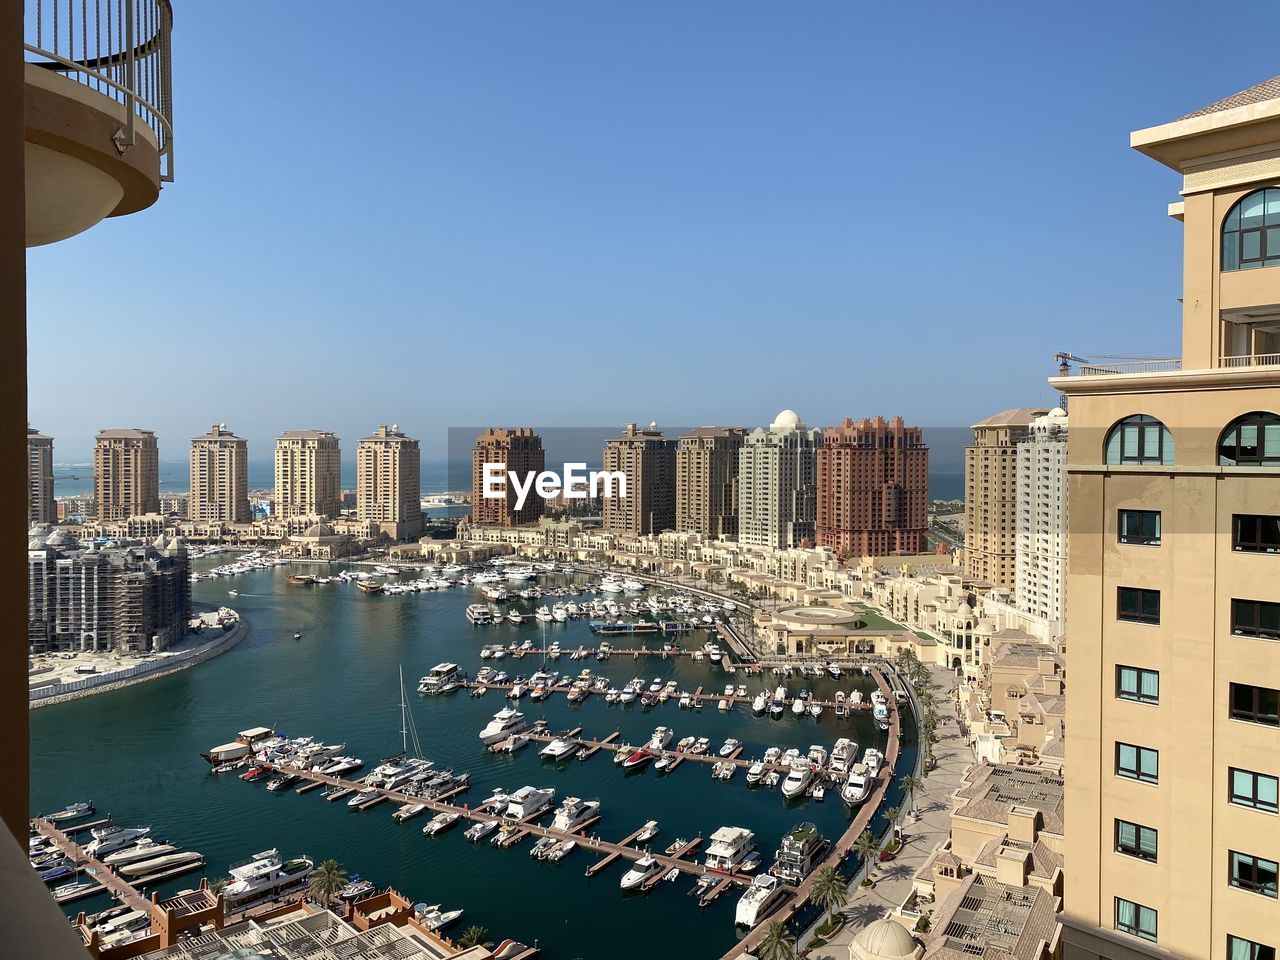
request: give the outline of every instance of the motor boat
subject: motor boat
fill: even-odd
[[[767,693],[761,691],[754,699],[752,703],[752,710],[755,715],[761,715],[768,709],[769,703],[769,699]]]
[[[846,781],[841,790],[841,796],[845,803],[851,806],[859,805],[866,800],[870,793],[873,781],[873,777],[864,764],[857,763],[849,770]]]
[[[136,844],[107,855],[101,861],[109,866],[118,866],[140,860],[149,859],[178,851],[179,848],[171,844],[156,841],[148,837],[141,840]]]
[[[675,754],[670,752],[666,752],[655,761],[654,768],[656,772],[666,772],[674,763],[677,758]]]
[[[755,877],[745,893],[740,897],[735,910],[735,925],[751,928],[755,926],[769,914],[786,896],[786,890],[781,881],[775,877],[766,874]]]
[[[843,737],[836,740],[830,755],[830,764],[831,772],[838,775],[846,774],[849,766],[857,754],[857,744],[848,738]]]
[[[686,736],[677,742],[677,751],[686,752],[695,744],[696,740],[695,736]]]
[[[544,811],[554,802],[555,790],[551,788],[537,788],[526,785],[519,789],[509,797],[504,815],[509,819],[521,821],[528,819]]]
[[[787,693],[786,687],[780,686],[775,689],[773,698],[769,708],[770,715],[775,719],[781,717],[785,710],[785,704]]]
[[[764,762],[758,761],[751,765],[747,773],[746,778],[748,785],[757,785],[763,777],[765,770]]]
[[[719,828],[711,835],[704,862],[708,869],[729,872],[734,872],[742,861],[755,849],[754,834],[751,830],[741,827],[725,826]]]
[[[512,735],[528,729],[529,725],[522,713],[511,707],[506,707],[494,714],[491,721],[479,734],[480,739],[486,744],[491,744],[503,741]]]
[[[151,827],[123,828],[112,824],[104,827],[92,829],[93,840],[85,847],[85,852],[89,857],[98,858],[136,843],[150,834]]]
[[[626,890],[636,889],[648,880],[664,871],[664,866],[651,854],[646,854],[644,857],[634,863],[621,879],[620,884],[621,889]]]
[[[862,760],[863,765],[866,766],[871,776],[873,777],[877,776],[883,763],[884,758],[882,753],[876,749],[868,747],[864,754]]]
[[[781,789],[784,796],[790,800],[803,795],[812,778],[813,772],[807,758],[803,758],[794,763],[783,781]]]
[[[651,738],[648,743],[650,749],[658,751],[662,751],[670,742],[673,735],[671,729],[665,726],[658,726],[655,730]]]
[[[819,768],[823,766],[827,763],[828,755],[826,750],[820,745],[815,745],[810,746],[807,756],[814,767]]]
[[[814,700],[808,704],[808,713],[815,719],[820,717],[823,711],[822,705],[818,701]]]
[[[456,690],[464,678],[459,666],[455,663],[441,663],[433,667],[429,673],[421,678],[418,687],[418,692],[427,695],[437,695]]]
[[[707,753],[710,747],[710,740],[706,737],[699,737],[689,751],[691,753],[697,755],[703,755]]]
[[[284,861],[275,848],[253,854],[249,860],[230,869],[230,882],[224,887],[223,894],[228,903],[239,905],[278,894],[282,891],[304,882],[314,869],[314,863],[309,857],[300,857]]]
[[[467,829],[464,834],[467,840],[474,842],[478,842],[483,839],[497,829],[500,825],[498,820],[494,819],[477,823]]]
[[[726,758],[742,747],[741,741],[734,738],[728,738],[718,751],[718,755],[723,758]]]
[[[624,770],[638,769],[650,762],[653,758],[653,754],[646,749],[642,748],[632,751],[622,762],[622,766]]]
[[[567,797],[556,811],[551,828],[566,833],[574,833],[583,825],[599,816],[600,806],[599,801],[584,801],[576,797]]]
[[[82,818],[94,813],[94,805],[89,801],[82,801],[73,804],[57,812],[46,815],[42,818],[51,823],[58,824]]]
[[[540,757],[558,762],[567,758],[577,751],[579,745],[577,741],[570,738],[556,738],[544,746],[539,752]]]
[[[461,815],[455,812],[443,812],[438,814],[425,824],[422,831],[425,835],[434,836],[446,831],[455,825],[459,820]]]
[[[806,701],[798,696],[793,702],[792,707],[793,714],[797,716],[803,716],[806,712]]]
[[[781,844],[775,855],[775,861],[769,872],[785,884],[798,885],[816,868],[829,846],[829,842],[818,831],[812,822],[802,822],[793,827],[782,839]]]

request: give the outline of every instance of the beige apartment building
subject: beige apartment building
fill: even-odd
[[[739,456],[739,502],[738,511],[739,543],[776,549],[814,545],[816,535],[818,450],[823,441],[823,431],[806,427],[794,411],[787,409],[780,412],[768,428],[757,428],[748,435]]]
[[[56,522],[56,504],[54,496],[53,455],[53,439],[28,426],[27,437],[27,469],[29,512],[28,521],[33,524],[50,524]]]
[[[622,473],[626,478],[627,496],[605,495],[603,502],[603,527],[610,532],[646,535],[673,529],[675,524],[675,484],[676,462],[675,443],[659,431],[653,423],[647,429],[630,422],[622,435],[607,440],[603,452],[603,471]]]
[[[251,522],[251,513],[248,498],[248,465],[247,442],[229,431],[224,423],[213,425],[207,433],[190,440],[190,493],[187,499],[185,517],[195,521]]]
[[[737,536],[738,458],[746,433],[744,428],[710,426],[692,429],[679,438],[676,451],[675,529],[680,532],[700,532],[709,537],[733,537]]]
[[[1131,134],[1132,146],[1181,174],[1181,199],[1168,207],[1183,233],[1182,360],[1087,364],[1050,382],[1070,398],[1069,482],[1068,664],[1072,685],[1067,705],[1065,955],[1070,958],[1178,957],[1187,960],[1273,960],[1280,945],[1280,804],[1280,248],[1280,77],[1171,122]]]
[[[340,474],[340,441],[332,432],[319,430],[288,430],[277,438],[275,452],[275,519],[286,520],[295,516],[337,517],[341,511]]]
[[[471,522],[476,525],[507,527],[535,523],[543,516],[545,500],[532,491],[521,507],[517,509],[518,493],[504,478],[501,487],[504,497],[485,497],[484,492],[484,478],[485,464],[504,464],[505,473],[514,472],[521,477],[542,472],[545,468],[545,452],[542,446],[542,438],[529,427],[507,428],[490,427],[477,437],[472,453],[472,473]]]
[[[1016,408],[1004,411],[973,425],[974,443],[965,448],[965,546],[966,568],[969,575],[996,588],[1012,589],[1016,584],[1018,444],[1029,438],[1031,422],[1049,411],[1042,409]]]
[[[388,427],[383,423],[373,435],[359,439],[357,451],[357,483],[356,504],[358,520],[375,522],[381,532],[396,540],[417,536],[422,530],[421,495],[421,459],[419,441],[400,432],[396,424]]]
[[[96,437],[94,456],[94,476],[97,516],[100,521],[118,520],[159,511],[158,470],[158,448],[155,434],[149,430],[126,428],[100,430]]]

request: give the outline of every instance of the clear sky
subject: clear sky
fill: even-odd
[[[1231,30],[1204,34],[1202,2],[952,3],[462,0],[380,4],[178,1],[174,37],[176,179],[152,209],[29,253],[30,421],[56,438],[60,463],[86,454],[100,426],[148,426],[160,434],[163,457],[185,457],[186,440],[220,420],[251,441],[251,457],[269,456],[269,440],[285,428],[328,427],[344,438],[344,455],[379,422],[396,422],[441,456],[450,424],[767,423],[784,406],[817,427],[851,416],[900,413],[919,425],[965,425],[1005,407],[1050,403],[1054,352],[1177,354],[1180,226],[1163,213],[1179,188],[1177,175],[1128,148],[1129,131],[1164,122],[1280,72],[1270,43],[1280,12],[1274,1],[1232,5]]]

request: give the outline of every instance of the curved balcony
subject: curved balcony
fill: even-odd
[[[25,0],[24,48],[26,204],[26,246],[53,243],[82,232],[107,217],[134,213],[155,203],[162,183],[173,180],[171,49],[172,12],[169,0]]]

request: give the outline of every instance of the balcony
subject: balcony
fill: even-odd
[[[1099,356],[1087,358],[1079,363],[1076,375],[1081,377],[1127,374],[1142,374],[1178,371],[1182,369],[1181,358],[1153,357],[1143,357]],[[1063,377],[1070,375],[1069,368],[1064,360],[1060,373]]]
[[[1219,357],[1219,366],[1229,368],[1241,368],[1280,365],[1280,353],[1257,353],[1243,355],[1223,356]]]
[[[169,0],[25,0],[24,72],[27,247],[47,244],[76,235],[108,217],[133,213],[154,204],[162,183],[173,180],[171,49],[172,12]]]

